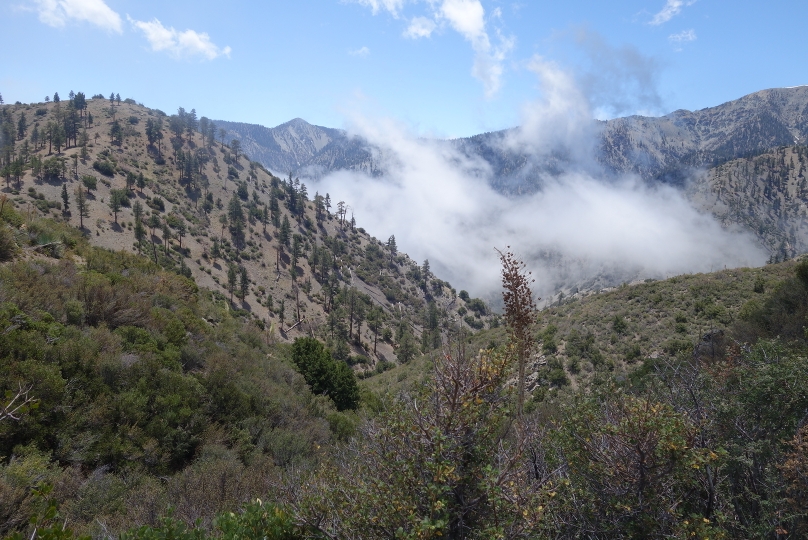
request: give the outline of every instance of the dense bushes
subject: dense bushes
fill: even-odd
[[[354,374],[345,362],[337,361],[333,359],[330,352],[320,342],[313,338],[297,338],[292,346],[292,360],[305,379],[314,394],[326,394],[332,399],[338,410],[355,409],[359,401],[359,390]]]

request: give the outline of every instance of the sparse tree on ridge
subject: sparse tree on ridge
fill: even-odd
[[[230,143],[230,147],[232,152],[233,152],[235,160],[238,161],[239,156],[241,151],[241,143],[239,139],[234,138]]]
[[[390,263],[392,264],[394,259],[397,254],[397,248],[395,236],[391,235],[388,239],[387,243],[387,247],[390,253]]]

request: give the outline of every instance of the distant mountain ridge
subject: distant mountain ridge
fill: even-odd
[[[808,140],[808,86],[762,90],[717,106],[694,111],[678,110],[661,117],[632,116],[597,122],[593,130],[595,134],[595,159],[606,171],[616,174],[633,173],[648,181],[678,182],[694,168],[707,167],[779,146],[803,144]],[[376,150],[368,143],[341,130],[313,125],[299,118],[272,128],[236,122],[215,121],[218,126],[227,130],[228,138],[239,138],[246,154],[278,174],[295,173],[316,176],[336,170],[360,170],[374,174],[378,173],[373,157]],[[569,161],[564,155],[549,153],[541,157],[508,149],[504,140],[518,128],[504,130],[447,141],[465,153],[478,155],[490,164],[494,173],[493,185],[504,192],[523,192],[538,189],[542,176],[564,170]]]
[[[351,137],[343,130],[313,125],[298,117],[288,122],[272,128],[254,124],[215,120],[215,124],[220,128],[226,130],[228,140],[239,139],[244,153],[251,159],[260,163],[279,176],[284,176],[290,172],[298,173],[302,170],[308,170],[310,176],[316,176],[320,173],[344,169],[357,169],[370,172],[372,159],[371,150],[364,141]]]

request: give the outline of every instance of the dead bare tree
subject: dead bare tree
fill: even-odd
[[[0,422],[9,419],[17,421],[21,419],[22,415],[32,408],[35,408],[39,401],[30,395],[31,386],[25,387],[20,383],[15,394],[12,390],[7,392],[5,398],[10,401],[0,406]]]

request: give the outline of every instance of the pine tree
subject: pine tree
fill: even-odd
[[[63,184],[62,189],[61,195],[63,203],[63,206],[62,210],[63,216],[67,216],[69,213],[69,198],[66,184]]]
[[[218,258],[221,258],[221,250],[220,245],[218,239],[214,238],[213,243],[210,254],[213,260],[213,264],[215,265]]]
[[[279,231],[279,237],[278,237],[281,248],[289,246],[291,227],[288,216],[284,215],[284,218]]]
[[[232,303],[233,294],[235,290],[237,284],[237,280],[238,274],[235,265],[231,263],[228,268],[228,290],[230,294],[230,302]]]
[[[397,253],[397,248],[395,236],[391,235],[387,242],[387,247],[390,252],[390,263],[392,264],[395,257]]]
[[[24,111],[22,112],[19,118],[17,125],[17,133],[18,139],[22,140],[26,135],[27,127],[27,123]]]
[[[126,196],[125,192],[118,190],[111,190],[110,196],[108,205],[114,214],[115,223],[118,224],[117,217],[117,213],[120,211],[123,204],[123,201]]]
[[[162,231],[164,248],[164,252],[167,257],[168,254],[168,244],[172,236],[171,232],[170,227],[167,221],[163,221],[162,226]]]
[[[83,217],[89,217],[89,210],[87,201],[86,196],[82,187],[77,185],[75,188],[75,201],[77,209],[80,219],[80,229],[83,229]]]
[[[244,266],[241,266],[239,270],[239,299],[243,302],[247,295],[249,290],[249,278],[247,270]]]

